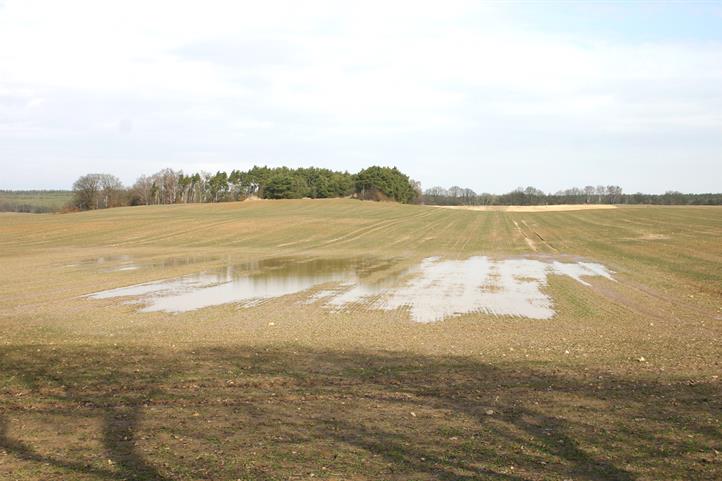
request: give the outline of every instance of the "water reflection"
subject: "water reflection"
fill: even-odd
[[[128,255],[120,255],[116,256],[104,256],[81,259],[76,263],[66,265],[63,267],[70,267],[93,266],[97,267],[100,272],[115,272],[130,271],[145,268],[164,268],[218,260],[218,257],[202,256],[178,256],[158,258],[150,258],[136,257]]]
[[[93,299],[133,297],[143,304],[141,311],[183,312],[226,303],[237,303],[244,307],[251,307],[268,300],[292,294],[307,293],[304,303],[320,303],[330,310],[358,309],[379,310],[406,309],[412,319],[419,322],[431,322],[458,315],[475,312],[501,316],[519,316],[546,320],[554,315],[552,299],[543,291],[549,275],[568,276],[583,285],[590,285],[584,278],[598,276],[612,279],[611,272],[600,264],[585,262],[567,262],[520,258],[508,259],[492,259],[485,256],[477,256],[462,260],[446,260],[430,257],[409,268],[402,268],[398,261],[363,258],[347,259],[295,258],[278,258],[227,267],[221,270],[104,291],[87,296]]]
[[[145,312],[161,311],[170,312],[182,312],[222,304],[236,302],[248,308],[265,300],[305,291],[315,286],[330,283],[355,283],[362,282],[373,283],[372,277],[375,272],[391,270],[392,264],[390,260],[376,260],[364,258],[348,259],[292,258],[273,258],[237,265],[230,265],[220,270],[110,290],[93,294],[89,297],[97,299],[127,296],[147,296],[146,304],[140,311]]]
[[[517,259],[493,260],[482,255],[464,260],[441,260],[437,258],[426,258],[414,269],[406,282],[388,289],[379,290],[360,284],[336,295],[328,295],[326,305],[340,307],[352,304],[364,304],[370,309],[394,310],[401,308],[408,309],[412,319],[419,322],[433,322],[449,317],[474,312],[479,312],[499,316],[516,316],[539,319],[549,319],[555,314],[551,298],[541,289],[547,285],[548,274],[568,276],[585,285],[590,285],[581,277],[600,276],[612,279],[610,272],[603,265],[583,262],[567,263],[556,261],[551,263],[532,259]]]

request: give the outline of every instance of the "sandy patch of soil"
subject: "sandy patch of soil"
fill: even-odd
[[[647,233],[637,238],[639,240],[669,240],[670,236],[662,234]]]

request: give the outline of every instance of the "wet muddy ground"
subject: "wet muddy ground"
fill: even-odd
[[[274,258],[238,265],[227,265],[216,270],[96,292],[87,296],[91,299],[131,298],[125,302],[141,304],[140,312],[184,312],[227,303],[237,303],[244,307],[253,307],[264,301],[305,292],[307,303],[317,302],[331,310],[342,310],[351,307],[373,310],[404,310],[416,322],[431,322],[462,314],[481,312],[498,316],[514,316],[538,319],[548,319],[554,316],[553,301],[544,291],[549,275],[567,276],[578,282],[580,288],[588,285],[587,278],[599,276],[613,281],[612,273],[601,264],[581,261],[574,262],[546,259],[521,258],[493,259],[486,256],[476,256],[461,260],[449,260],[431,257],[409,267],[399,268],[400,262],[367,258]]]

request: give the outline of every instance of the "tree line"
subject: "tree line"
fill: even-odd
[[[472,189],[453,186],[447,189],[439,186],[429,188],[424,191],[420,199],[422,203],[430,205],[480,206],[489,205],[549,205],[572,204],[639,204],[662,205],[722,205],[722,193],[687,194],[675,191],[669,191],[663,194],[645,194],[641,193],[625,194],[620,186],[612,185],[604,186],[600,185],[561,190],[554,193],[546,193],[539,189],[531,186],[525,188],[521,187],[504,194],[476,193]]]
[[[73,207],[80,210],[86,210],[124,206],[238,201],[251,197],[270,199],[327,198],[354,197],[366,200],[387,200],[405,203],[418,202],[421,197],[420,185],[396,168],[373,166],[362,170],[355,174],[316,167],[300,168],[255,166],[247,171],[233,170],[229,173],[220,170],[214,174],[206,172],[187,174],[181,170],[163,169],[151,175],[141,175],[132,186],[127,187],[113,174],[89,174],[81,176],[73,185]]]
[[[219,171],[214,174],[206,172],[187,174],[181,170],[163,169],[151,175],[140,175],[132,186],[126,186],[113,174],[88,174],[80,177],[73,185],[72,209],[85,210],[124,206],[238,201],[251,197],[267,199],[331,198],[350,197],[366,200],[384,200],[432,205],[482,206],[487,205],[624,204],[687,205],[722,205],[722,193],[690,194],[670,190],[663,194],[625,193],[618,185],[574,187],[548,194],[532,186],[519,188],[504,194],[478,193],[471,189],[454,186],[447,188],[436,186],[422,191],[421,185],[396,168],[372,166],[355,173],[313,167],[301,168],[255,166],[248,170]]]

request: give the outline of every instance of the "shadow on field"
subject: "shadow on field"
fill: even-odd
[[[149,349],[20,347],[0,350],[0,479],[12,473],[16,479],[114,479],[137,480],[207,479],[283,479],[314,476],[341,479],[537,480],[542,479],[607,480],[660,479],[713,479],[721,473],[716,449],[720,451],[720,384],[675,382],[617,376],[596,372],[568,372],[527,364],[491,365],[464,358],[420,356],[394,353],[348,353],[286,349],[214,348],[183,352],[160,352]]]

